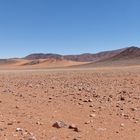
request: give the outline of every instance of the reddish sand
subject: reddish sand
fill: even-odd
[[[5,61],[2,62],[2,59],[0,65],[0,69],[33,69],[40,68],[38,69],[43,68],[57,68],[62,67],[73,66],[87,64],[90,62],[79,62],[67,60],[61,59],[62,60],[56,59],[39,59],[35,60],[19,59],[9,59],[9,62],[5,63]],[[14,62],[11,62],[12,61]]]
[[[0,71],[0,140],[140,140],[140,134],[139,132],[140,128],[140,67],[120,67],[116,68],[103,68],[89,69],[45,70],[14,70]],[[53,123],[60,120],[67,124],[75,124],[79,131],[78,132],[68,128],[57,128],[53,127]]]

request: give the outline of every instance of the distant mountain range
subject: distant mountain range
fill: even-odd
[[[109,51],[100,52],[95,54],[88,53],[77,55],[67,55],[53,54],[47,53],[49,54],[39,53],[31,54],[23,58],[26,59],[30,60],[43,59],[48,59],[50,58],[57,59],[61,60],[62,59],[74,61],[83,62],[95,62],[108,59],[124,59],[122,58],[127,59],[134,58],[140,56],[140,48],[132,46],[133,47],[131,47],[120,49]]]
[[[105,66],[127,66],[136,65],[140,65],[140,48],[132,46],[133,47],[123,48],[125,49],[114,50],[112,55],[111,51],[109,52],[105,52],[105,56],[108,56],[106,57],[98,57],[100,58],[96,61],[97,60],[90,62],[92,63],[85,64],[80,67],[90,67]]]
[[[48,54],[43,53],[39,53],[31,54],[23,58],[7,59],[0,59],[0,66],[8,66],[6,67],[13,66],[32,67],[39,67],[37,68],[44,67],[44,68],[51,67],[59,67],[74,66],[76,65],[84,67],[104,66],[111,65],[129,65],[140,64],[140,48],[133,46],[131,46],[131,47],[109,51],[100,52],[95,54],[88,53],[76,55],[65,55],[46,53]]]

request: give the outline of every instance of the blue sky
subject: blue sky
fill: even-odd
[[[125,47],[132,46],[130,45],[140,46],[140,0],[0,0],[0,57],[19,57],[24,56],[31,53],[38,52],[49,53],[72,54],[86,53],[88,52],[93,53],[105,50],[110,50]]]

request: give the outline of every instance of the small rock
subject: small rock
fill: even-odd
[[[124,124],[122,123],[119,125],[122,127],[124,127]]]
[[[69,124],[69,129],[72,129],[76,132],[80,132],[80,130],[75,124],[71,124],[70,126]]]
[[[92,102],[93,102],[93,100],[91,98],[87,101]]]
[[[80,102],[77,104],[82,105],[84,104]]]
[[[69,124],[69,129],[75,129],[76,127],[76,125],[75,124],[71,124],[70,126]]]
[[[10,122],[6,125],[14,125],[12,124],[14,123]]]
[[[42,125],[42,123],[38,121],[35,123],[38,125]]]
[[[130,108],[132,112],[133,111],[137,111],[139,109],[135,108]]]
[[[90,121],[86,121],[88,122],[85,122],[85,124],[90,124]]]
[[[77,127],[73,130],[76,132],[81,132],[79,128]]]
[[[83,102],[87,102],[89,101],[85,99],[84,101],[83,99]]]
[[[62,128],[67,127],[67,124],[62,121],[56,121],[53,125],[53,127],[58,128]]]
[[[91,114],[88,116],[92,117],[96,117],[96,114]]]
[[[126,100],[125,99],[125,98],[121,96],[120,99],[122,101]]]
[[[16,128],[16,132],[22,132],[24,130],[21,128]]]

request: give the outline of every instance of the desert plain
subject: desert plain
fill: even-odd
[[[52,69],[14,70],[0,70],[0,140],[139,140],[140,138],[140,65],[135,66],[106,67],[88,68],[74,68]]]

